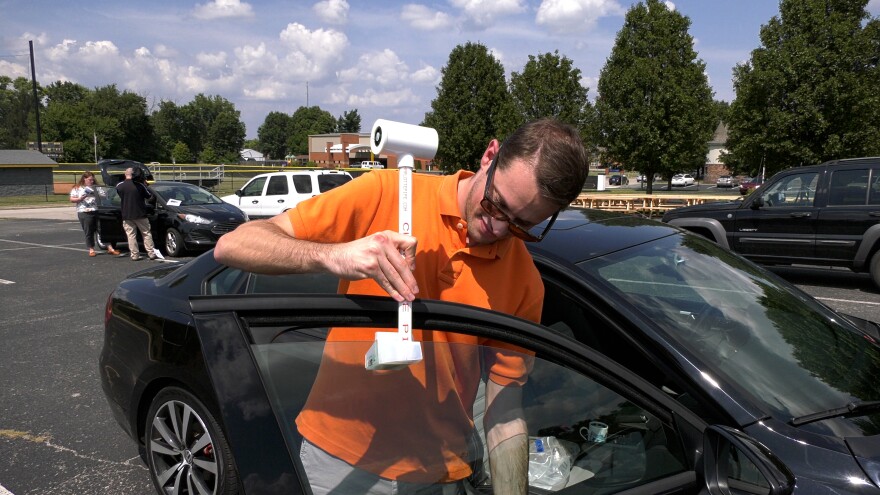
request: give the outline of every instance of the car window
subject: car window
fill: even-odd
[[[303,436],[326,449],[336,451],[330,438],[348,439],[367,428],[372,433],[368,450],[358,450],[356,465],[370,470],[399,465],[405,459],[411,481],[435,482],[455,467],[478,491],[492,493],[486,442],[479,412],[485,409],[486,374],[501,360],[526,374],[522,385],[510,385],[522,396],[521,407],[528,434],[528,476],[531,487],[552,490],[578,485],[577,493],[604,493],[635,487],[685,471],[688,464],[678,432],[670,417],[660,417],[640,405],[638,400],[531,351],[502,342],[482,341],[452,332],[443,332],[444,341],[424,341],[426,333],[416,332],[424,356],[431,356],[430,363],[443,363],[443,367],[423,361],[399,370],[375,372],[355,363],[341,364],[341,356],[364,356],[372,342],[348,340],[345,335],[368,329],[336,328],[332,339],[325,342],[326,327],[285,326],[276,319],[255,319],[246,323],[252,342],[251,349],[288,447],[307,475],[310,471],[309,456],[299,456]],[[400,389],[411,389],[414,380],[424,380],[425,394],[408,395],[402,408]],[[464,401],[444,401],[441,391],[453,386]],[[447,365],[453,368],[455,380],[447,369]],[[340,445],[340,453],[351,450]],[[325,428],[311,429],[322,423]],[[455,454],[444,457],[441,452]]]
[[[210,295],[233,294],[274,294],[299,293],[336,294],[340,279],[327,274],[304,274],[270,275],[248,273],[234,268],[227,267],[211,276],[205,283],[205,294]]]
[[[790,419],[860,401],[880,400],[875,384],[880,372],[880,351],[819,304],[778,283],[752,264],[696,235],[675,235],[580,263],[581,268],[606,282],[605,297],[642,314],[679,347],[693,354],[706,373],[742,388],[776,417]],[[867,418],[837,418],[800,426],[826,435],[832,429],[836,434],[857,436],[877,434],[872,423],[880,422],[880,415],[873,413]]]
[[[242,192],[242,196],[262,196],[263,191],[266,181],[266,177],[259,177],[254,179],[241,189]]]
[[[289,193],[289,189],[287,176],[281,175],[274,176],[270,176],[268,185],[266,189],[266,195],[285,195]]]
[[[810,173],[788,175],[761,192],[764,207],[792,207],[813,206],[818,178],[818,172],[812,172]]]
[[[342,174],[325,174],[317,176],[318,180],[319,191],[322,193],[330,190],[351,180],[351,176]]]
[[[311,175],[307,174],[300,174],[298,175],[293,175],[292,178],[294,186],[296,193],[301,194],[312,194],[312,179]]]
[[[871,176],[871,187],[870,187],[868,204],[872,205],[876,205],[880,204],[880,169],[872,169]]]
[[[850,169],[848,170],[834,170],[831,176],[829,198],[828,202],[829,206],[844,206],[865,205],[867,197],[869,176],[869,169]]]

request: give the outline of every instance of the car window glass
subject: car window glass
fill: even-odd
[[[288,181],[287,176],[282,175],[280,176],[271,176],[266,190],[266,195],[285,195],[289,193]]]
[[[204,287],[205,294],[210,295],[215,295],[236,294],[241,292],[247,278],[247,274],[239,269],[230,268],[226,268],[212,276],[205,282]]]
[[[871,185],[869,193],[869,204],[874,205],[880,204],[880,169],[872,169],[871,174]]]
[[[336,174],[324,174],[317,177],[318,181],[319,191],[323,193],[330,190],[351,180],[350,175]]]
[[[292,178],[295,190],[299,194],[312,194],[312,180],[311,175],[305,174],[301,174],[299,175],[293,175]]]
[[[721,461],[727,463],[728,482],[731,489],[734,489],[733,493],[745,493],[764,494],[768,493],[771,487],[765,478],[754,463],[745,456],[739,449],[732,445],[729,445],[725,453],[726,458]]]
[[[98,193],[99,193],[97,197],[99,206],[112,207],[121,207],[121,199],[119,196],[115,187],[101,186],[97,186]]]
[[[327,329],[282,326],[277,320],[248,322],[253,355],[289,448],[298,461],[303,435],[314,445],[330,451],[360,467],[386,474],[394,469],[408,480],[430,484],[453,474],[484,490],[491,486],[485,434],[479,419],[471,420],[477,410],[485,409],[485,377],[502,370],[516,381],[503,391],[518,396],[528,432],[530,486],[553,490],[578,484],[582,493],[601,493],[635,487],[685,471],[687,463],[675,426],[639,406],[637,402],[578,372],[564,367],[525,350],[517,351],[503,342],[492,343],[449,332],[413,332],[426,359],[403,369],[376,372],[364,369],[363,358],[373,341],[350,341],[349,334],[372,335],[371,329],[336,328],[326,343],[321,339]],[[366,446],[352,440],[361,435],[369,439]],[[307,460],[301,467],[308,474],[310,466]],[[435,341],[424,341],[429,333]]]
[[[818,179],[818,172],[801,174],[795,174],[787,176],[766,189],[761,194],[764,203],[764,207],[789,207],[812,206],[815,196],[815,192]]]
[[[857,400],[880,400],[874,384],[880,371],[880,353],[876,346],[866,344],[863,336],[850,330],[823,307],[773,280],[756,267],[699,236],[685,235],[667,237],[582,263],[580,268],[608,282],[604,296],[641,314],[678,347],[696,356],[695,361],[707,374],[738,385],[777,417],[792,418],[842,406]],[[870,422],[880,420],[880,415],[873,413],[870,421],[860,418],[840,418],[800,426],[826,435],[831,429],[842,435],[877,434]]]
[[[850,169],[848,170],[834,170],[831,176],[829,197],[828,204],[832,206],[843,206],[864,205],[867,197],[869,169]]]
[[[266,182],[266,177],[260,177],[254,179],[241,189],[242,192],[242,196],[261,196],[263,192],[264,186]]]

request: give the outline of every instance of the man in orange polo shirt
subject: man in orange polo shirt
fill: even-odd
[[[339,292],[349,294],[388,295],[398,301],[426,298],[452,301],[501,311],[534,321],[540,320],[544,285],[522,240],[539,242],[560,210],[571,203],[581,190],[588,168],[587,156],[577,130],[550,118],[524,124],[502,144],[493,139],[484,152],[477,173],[462,171],[450,176],[413,175],[413,236],[397,234],[398,176],[394,170],[374,171],[266,221],[251,221],[219,239],[214,255],[219,262],[261,274],[328,272],[341,278]],[[402,371],[383,375],[385,389],[399,392],[395,398],[376,398],[370,385],[372,374],[363,371],[363,357],[374,338],[374,329],[345,329],[330,332],[320,370],[307,402],[296,422],[304,438],[301,455],[314,493],[330,493],[342,483],[360,493],[393,493],[401,482],[413,487],[448,484],[454,494],[456,482],[470,475],[465,442],[474,424],[470,414],[480,375],[479,339],[437,332],[414,332],[414,340],[434,343],[432,355]],[[515,352],[496,348],[485,364],[487,373],[485,426],[495,493],[526,493],[528,451],[526,425],[518,411],[519,387],[526,380],[529,359]],[[372,426],[389,410],[388,401],[398,401],[409,414],[401,414],[397,431],[378,434]],[[546,230],[535,233],[534,226],[551,217]],[[438,448],[428,453],[424,446],[433,442]],[[387,387],[387,380],[396,380],[400,383]],[[332,393],[345,386],[345,394]]]

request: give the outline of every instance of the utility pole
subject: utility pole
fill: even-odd
[[[30,53],[30,58],[32,78],[33,93],[35,109],[36,123],[36,138],[38,150],[42,153],[41,129],[40,120],[40,103],[38,97],[37,84],[35,74],[33,40],[29,41]]]
[[[308,80],[306,83],[306,108],[310,107],[309,106],[309,97]]]

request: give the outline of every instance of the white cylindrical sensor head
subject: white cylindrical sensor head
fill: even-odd
[[[394,155],[411,155],[415,158],[425,159],[429,160],[434,158],[439,144],[438,132],[432,128],[413,125],[382,119],[378,119],[373,125],[370,138],[371,150],[375,155],[382,153]]]

